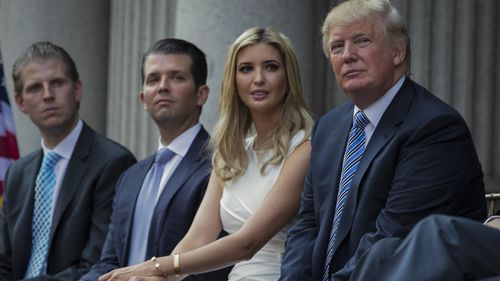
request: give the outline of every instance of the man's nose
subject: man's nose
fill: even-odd
[[[50,99],[54,97],[54,93],[52,88],[50,87],[49,83],[44,83],[43,88],[43,93],[42,91],[43,99]]]
[[[159,88],[159,92],[168,92],[169,88],[169,84],[168,79],[167,77],[163,77],[160,79]]]
[[[343,58],[345,62],[350,62],[356,59],[357,57],[355,45],[350,42],[346,42],[342,53],[342,58]]]

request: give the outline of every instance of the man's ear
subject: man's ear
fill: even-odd
[[[75,98],[76,102],[80,102],[83,96],[83,85],[81,81],[82,80],[77,80],[76,82],[75,80],[74,86],[75,94]]]
[[[402,43],[396,43],[393,52],[393,63],[396,67],[404,63],[405,58],[406,54],[406,44]]]
[[[147,105],[144,101],[144,92],[141,90],[139,94],[139,98],[141,103],[143,107],[144,112],[145,111],[148,111]]]
[[[15,97],[15,101],[20,111],[24,113],[25,114],[27,113],[25,108],[24,105],[24,101],[22,97],[22,93],[20,94],[16,94]]]
[[[207,102],[209,93],[209,88],[207,85],[203,85],[199,87],[197,93],[197,106],[202,106]]]

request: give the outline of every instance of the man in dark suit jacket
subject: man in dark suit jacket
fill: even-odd
[[[29,116],[33,123],[39,128],[42,138],[42,149],[37,150],[13,163],[6,173],[4,203],[0,220],[0,280],[17,280],[27,278],[31,280],[75,280],[88,271],[99,259],[99,254],[105,239],[112,209],[111,204],[115,186],[121,172],[135,162],[133,155],[122,146],[96,133],[79,118],[78,111],[79,103],[82,96],[82,88],[74,62],[68,54],[60,47],[48,42],[39,42],[32,45],[17,59],[13,69],[13,75],[16,93],[15,100],[21,111]],[[48,153],[56,153],[61,157],[55,168],[55,184],[49,192],[42,193],[37,178],[41,170],[42,161]],[[45,214],[40,207],[40,194],[51,194],[53,198],[47,205],[50,209]],[[46,237],[39,237],[35,233],[41,232],[37,222],[46,226],[47,233]],[[47,245],[44,250],[35,245]],[[40,257],[39,263],[35,262],[35,257]],[[36,219],[44,213],[44,218]]]
[[[419,220],[430,214],[439,213],[468,217],[475,220],[483,220],[486,215],[483,176],[468,128],[459,113],[408,78],[410,65],[409,40],[406,28],[397,11],[385,0],[362,1],[354,0],[341,3],[330,11],[323,26],[324,51],[331,62],[337,82],[352,100],[328,113],[317,122],[312,138],[312,153],[297,223],[290,229],[283,263],[281,280],[347,280],[360,257],[368,252],[375,242],[385,237],[404,237]],[[366,127],[353,126],[353,116],[368,120]],[[349,138],[350,148],[345,148]],[[350,157],[351,153],[359,157]]]
[[[372,250],[361,258],[351,277],[353,281],[369,280],[374,281],[425,280],[430,281],[453,280],[500,280],[500,253],[499,249],[500,241],[500,216],[493,216],[484,224],[464,218],[440,215],[433,215],[424,219],[415,226],[404,240],[397,238],[384,238],[373,245]]]
[[[143,88],[140,94],[140,99],[144,107],[158,127],[160,133],[159,148],[155,154],[139,162],[127,170],[119,180],[110,228],[100,260],[82,280],[96,280],[99,276],[118,268],[146,261],[156,256],[168,255],[187,232],[204,195],[211,170],[210,157],[205,149],[208,141],[208,134],[198,122],[202,107],[207,99],[209,90],[206,84],[207,66],[204,53],[191,43],[183,40],[175,39],[165,39],[157,42],[144,54],[142,64],[142,74]],[[171,150],[176,154],[166,165],[156,198],[144,203],[152,210],[151,218],[141,217],[139,221],[135,220],[141,204],[141,193],[149,188],[146,183],[156,156],[164,147]],[[228,271],[221,271],[189,277],[185,280],[226,280]],[[140,235],[136,234],[138,228],[147,229]],[[155,268],[155,262],[151,262],[151,268]]]

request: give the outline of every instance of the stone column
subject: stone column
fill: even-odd
[[[105,129],[105,121],[108,50],[109,0],[46,0],[42,1],[34,0],[18,0],[14,1],[0,0],[0,45],[4,62],[6,80],[11,103],[15,107],[11,74],[13,62],[27,46],[37,41],[50,41],[63,47],[72,57],[75,61],[83,83],[84,95],[80,110],[81,115],[88,124],[98,131],[103,133]],[[38,130],[27,117],[17,109],[13,109],[17,133],[17,138],[22,156],[40,146],[40,138]]]
[[[111,6],[109,84],[108,83],[107,130],[107,135],[117,140],[129,148],[139,160],[150,154],[157,148],[159,135],[156,126],[147,113],[143,110],[139,100],[139,93],[141,89],[140,72],[140,65],[143,53],[156,41],[172,34],[171,27],[172,12],[175,12],[175,1],[153,0],[140,1],[128,0],[113,0]]]

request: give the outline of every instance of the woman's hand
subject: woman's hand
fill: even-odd
[[[130,277],[128,281],[164,281],[168,280],[168,278],[159,276],[141,277],[133,276],[131,277]]]
[[[135,265],[127,267],[116,269],[99,277],[99,281],[120,281],[141,280],[165,280],[165,277],[159,276],[156,274],[153,262],[147,261],[140,264]],[[143,279],[148,278],[150,279]]]

